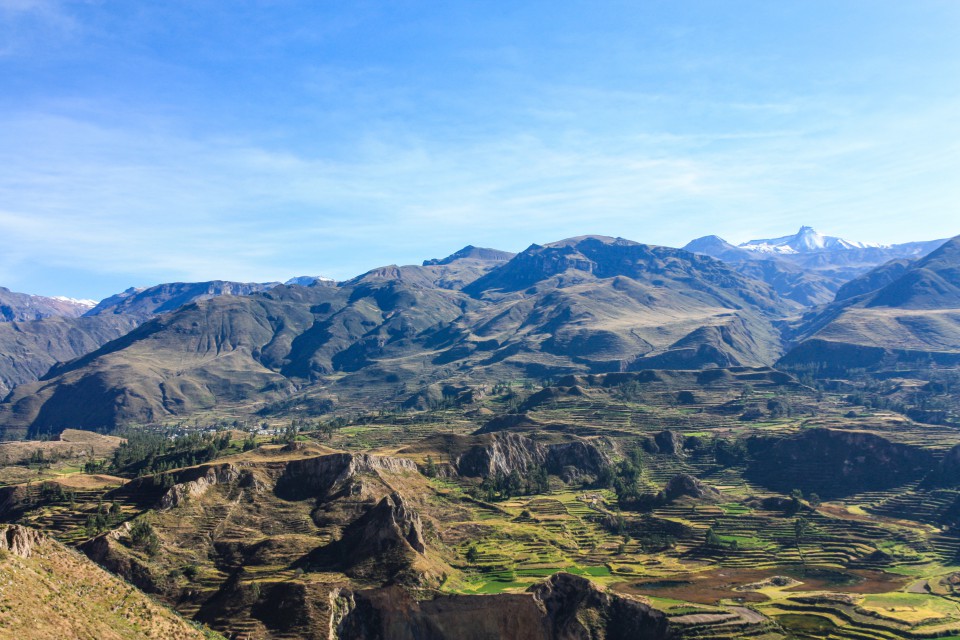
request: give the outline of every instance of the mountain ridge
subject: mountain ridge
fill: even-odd
[[[443,259],[426,260],[422,265],[386,265],[339,283],[309,278],[309,286],[227,282],[171,283],[108,298],[83,318],[63,323],[63,331],[82,331],[69,324],[117,318],[128,324],[101,330],[96,339],[71,339],[72,350],[37,358],[30,349],[43,351],[42,337],[54,323],[0,328],[18,340],[0,363],[0,389],[8,396],[0,406],[0,422],[19,434],[25,429],[56,430],[75,420],[90,428],[111,428],[128,421],[151,422],[229,403],[268,404],[295,395],[318,407],[360,401],[359,388],[375,389],[384,402],[402,403],[405,380],[422,386],[459,380],[468,372],[481,378],[519,375],[530,377],[657,368],[768,366],[785,356],[786,340],[799,344],[843,314],[847,306],[834,303],[809,313],[811,306],[828,303],[843,285],[834,270],[809,270],[786,256],[765,253],[758,258],[730,260],[751,253],[711,235],[689,244],[696,252],[606,236],[586,235],[531,246],[517,254],[469,245]],[[946,249],[919,259],[890,263],[852,281],[844,294],[868,312],[860,292],[883,284],[893,303],[923,312],[942,304],[934,298],[956,291],[938,273],[954,276],[949,266],[955,255]],[[782,322],[806,309],[809,317],[799,324]],[[835,253],[851,254],[876,249],[844,246]],[[727,254],[727,261],[702,254],[708,249]],[[899,294],[889,286],[896,280],[904,291]],[[877,296],[872,306],[892,304]],[[926,350],[922,339],[910,348]],[[901,279],[908,271],[917,283]],[[913,252],[924,243],[908,243]]]
[[[942,245],[947,239],[887,245],[850,241],[820,234],[811,227],[804,226],[795,234],[772,239],[753,240],[734,245],[716,235],[700,237],[689,242],[684,248],[690,251],[718,258],[732,265],[736,270],[768,283],[776,289],[779,294],[803,307],[821,305],[831,303],[842,287],[885,263],[896,260],[915,260],[923,257]],[[850,288],[843,295],[849,295]]]
[[[89,300],[81,300],[60,296],[49,297],[23,293],[14,292],[7,288],[0,286],[0,322],[28,321],[37,320],[49,317],[78,317],[83,315],[95,306],[96,302]]]
[[[788,366],[800,366],[820,363],[833,367],[838,366],[842,358],[851,358],[868,367],[893,366],[898,362],[915,362],[932,358],[942,362],[960,362],[960,235],[949,240],[925,257],[908,263],[887,263],[850,285],[850,289],[833,303],[809,315],[797,329],[796,346],[783,357],[781,363]]]
[[[480,377],[563,374],[656,367],[687,368],[770,364],[780,354],[780,340],[772,321],[791,310],[769,286],[737,273],[721,261],[676,249],[621,240],[586,237],[531,247],[508,260],[455,260],[446,265],[382,267],[334,287],[281,286],[243,296],[221,296],[198,300],[150,320],[128,334],[71,363],[54,368],[43,380],[17,387],[0,407],[0,420],[12,429],[56,430],[69,423],[105,429],[126,422],[152,422],[225,403],[262,402],[286,397],[303,387],[319,399],[336,395],[341,403],[369,388],[395,393],[396,382],[424,376],[438,380],[455,379],[460,371],[473,371]],[[454,274],[467,284],[449,286]]]

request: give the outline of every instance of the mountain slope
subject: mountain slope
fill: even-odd
[[[98,348],[102,345],[121,336],[137,325],[134,319],[121,316],[85,318],[70,318],[52,317],[26,322],[0,323],[0,398],[18,385],[35,381],[44,375],[56,364],[70,361]]]
[[[35,381],[49,373],[52,367],[78,358],[123,335],[140,324],[159,314],[172,311],[192,302],[227,295],[240,296],[271,289],[277,284],[240,283],[221,281],[196,283],[167,283],[144,289],[131,289],[103,300],[98,304],[81,307],[72,315],[84,317],[57,317],[44,311],[41,319],[10,323],[0,322],[0,399],[18,385]],[[333,283],[328,280],[311,279],[309,285],[322,286]],[[34,300],[38,297],[12,294]],[[0,299],[6,290],[0,288]]]
[[[502,267],[470,284],[464,291],[488,303],[478,318],[467,318],[477,342],[497,341],[495,354],[511,348],[519,353],[515,360],[534,362],[546,355],[588,366],[590,370],[615,370],[667,365],[669,360],[688,360],[687,367],[740,363],[758,363],[768,359],[779,345],[765,317],[783,315],[788,307],[768,286],[736,273],[721,262],[676,249],[644,245],[619,238],[583,237],[546,245],[533,245]],[[754,344],[735,350],[730,342],[732,333],[751,334]],[[648,360],[656,356],[664,361],[653,366]],[[525,350],[531,357],[517,357]]]
[[[845,300],[875,291],[893,282],[905,273],[913,261],[906,259],[894,259],[844,284],[836,293],[835,300],[840,301]]]
[[[781,256],[771,252],[762,253],[735,246],[716,236],[706,236],[692,241],[685,246],[685,250],[719,259],[727,263],[741,274],[767,283],[782,297],[793,302],[802,307],[807,307],[830,302],[843,281],[843,279],[799,266]]]
[[[165,607],[153,601],[130,584],[108,573],[85,557],[33,529],[16,525],[0,525],[0,598],[0,637],[36,640],[52,638],[101,638],[105,640],[182,638],[199,640],[212,637]]]
[[[768,284],[782,297],[792,301],[803,307],[808,307],[827,303],[833,300],[838,289],[838,284],[842,279],[827,276],[774,257],[763,259],[749,259],[731,263],[732,267],[740,273]]]
[[[247,412],[302,391],[322,406],[335,402],[393,402],[430,383],[469,377],[480,380],[647,368],[689,368],[771,364],[780,354],[780,338],[771,321],[791,310],[768,286],[739,274],[721,262],[676,249],[648,246],[620,239],[585,237],[527,249],[507,262],[466,257],[435,265],[378,268],[339,286],[281,287],[248,296],[225,296],[203,300],[154,319],[87,356],[56,369],[42,381],[18,387],[0,407],[0,421],[9,436],[75,427],[102,428],[130,422],[156,422],[226,403],[245,406]]]
[[[389,340],[397,341],[437,323],[435,312],[450,320],[460,313],[460,306],[446,300],[463,294],[434,289],[421,289],[391,282],[381,287],[363,283],[349,288],[280,286],[269,292],[248,296],[224,296],[189,304],[176,312],[154,318],[123,337],[53,372],[49,379],[16,388],[3,406],[3,422],[54,431],[75,423],[99,428],[125,422],[150,422],[210,407],[222,402],[263,401],[293,391],[295,378],[301,383],[321,375],[360,367]]]
[[[887,264],[852,285],[849,294],[806,320],[798,331],[799,344],[781,360],[787,366],[823,364],[829,367],[843,366],[845,358],[848,366],[887,367],[910,362],[960,362],[960,235],[927,256],[908,265]]]

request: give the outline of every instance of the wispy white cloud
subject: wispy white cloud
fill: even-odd
[[[81,29],[80,23],[67,12],[59,0],[0,0],[0,58],[18,55],[22,56],[35,55],[76,37]]]
[[[957,169],[956,143],[927,157],[906,143],[919,122],[883,120],[884,137],[869,134],[876,121],[841,131],[788,131],[770,134],[712,135],[685,136],[627,135],[622,139],[534,134],[451,142],[406,135],[366,140],[355,157],[345,160],[272,149],[238,139],[197,139],[160,131],[147,132],[66,118],[32,114],[0,123],[0,160],[7,169],[0,178],[0,232],[8,249],[0,267],[0,279],[10,281],[22,261],[41,253],[49,264],[141,278],[195,280],[220,277],[262,281],[315,270],[344,278],[382,262],[429,257],[425,252],[488,239],[511,249],[587,232],[600,232],[677,245],[704,233],[750,234],[780,231],[804,221],[820,224],[851,217],[904,215],[931,205],[913,186],[918,178],[947,166]],[[947,212],[928,212],[931,221]]]

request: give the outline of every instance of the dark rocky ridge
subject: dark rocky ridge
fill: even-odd
[[[336,453],[328,455],[292,461],[284,465],[284,471],[277,481],[276,492],[290,498],[313,497],[320,501],[334,499],[340,496],[347,495],[354,491],[353,481],[359,474],[374,473],[381,471],[418,473],[416,464],[405,458],[388,457],[363,454]]]
[[[677,637],[664,614],[639,601],[603,591],[583,578],[560,572],[524,593],[489,596],[438,596],[431,599],[415,599],[408,593],[398,589],[359,591],[342,590],[338,596],[340,614],[335,618],[333,638],[345,640],[369,640],[389,638],[393,640],[477,640],[493,638],[510,638],[514,640],[633,640],[637,639],[662,640]]]
[[[922,478],[935,466],[933,453],[921,448],[892,442],[880,436],[867,432],[844,431],[821,428],[805,429],[795,436],[770,441],[757,437],[748,441],[753,459],[746,476],[761,485],[786,493],[798,488],[806,494],[816,493],[827,500],[866,491],[890,489]]]
[[[479,441],[456,458],[454,464],[460,475],[471,477],[487,477],[497,475],[508,475],[515,471],[523,475],[537,467],[543,467],[551,474],[565,476],[575,473],[596,474],[603,465],[611,463],[609,455],[592,443],[579,439],[567,442],[542,444],[520,434],[508,432],[497,432],[474,438]]]
[[[355,579],[374,580],[387,584],[405,584],[418,587],[425,577],[410,569],[415,563],[414,557],[426,554],[426,545],[423,535],[423,527],[420,516],[398,492],[384,497],[374,506],[344,529],[340,539],[324,547],[319,548],[297,563],[308,570],[338,570]]]

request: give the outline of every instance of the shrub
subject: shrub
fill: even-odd
[[[478,561],[479,557],[479,551],[476,544],[471,544],[468,548],[466,554],[466,559],[470,564],[474,564]]]
[[[160,541],[153,527],[147,521],[141,520],[134,524],[130,531],[131,540],[134,547],[144,550],[148,555],[152,556],[156,554],[160,546]]]

